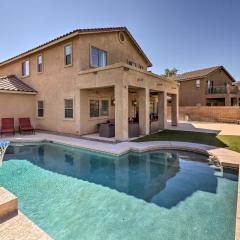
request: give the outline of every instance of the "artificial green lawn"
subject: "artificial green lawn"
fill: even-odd
[[[190,142],[204,144],[220,147],[226,148],[235,151],[240,152],[240,136],[221,135],[217,135],[213,133],[206,133],[194,132],[184,131],[168,130],[164,130],[164,131],[146,136],[145,136],[134,141],[140,142],[145,141],[177,141]]]

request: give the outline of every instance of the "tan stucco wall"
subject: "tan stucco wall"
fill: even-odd
[[[45,106],[45,116],[41,119],[36,118],[36,127],[40,129],[76,134],[80,134],[80,122],[85,122],[80,119],[80,91],[76,87],[76,82],[82,82],[82,84],[87,84],[83,78],[79,77],[78,72],[90,68],[90,46],[92,45],[107,51],[108,53],[108,64],[116,63],[122,61],[126,63],[128,59],[147,67],[146,61],[126,35],[125,43],[120,43],[118,36],[118,32],[113,33],[93,34],[87,34],[71,38],[41,51],[35,53],[3,66],[0,66],[0,76],[14,74],[32,87],[38,91],[34,105],[36,109],[36,100],[44,100]],[[74,118],[73,120],[64,120],[64,98],[74,98],[75,107]],[[64,67],[64,45],[68,44],[72,42],[73,62],[72,66],[68,67]],[[21,62],[27,59],[30,60],[30,76],[22,78],[21,73]],[[37,66],[36,62],[38,54],[43,54],[44,68],[43,73],[37,73]],[[112,80],[116,81],[118,75],[114,75]],[[92,126],[93,122],[89,124]]]
[[[107,59],[108,65],[121,62],[126,63],[128,59],[142,65],[147,70],[147,65],[146,61],[133,44],[125,33],[125,41],[120,43],[119,39],[119,35],[117,31],[112,33],[94,34],[86,35],[82,35],[79,40],[80,41],[79,50],[81,54],[80,70],[84,70],[89,69],[90,59],[90,52],[91,46],[107,51]]]
[[[137,99],[138,99],[140,105],[139,112],[139,119],[141,127],[141,132],[146,135],[149,130],[149,124],[150,92],[153,91],[161,93],[165,93],[163,98],[165,103],[159,106],[160,112],[164,111],[162,106],[166,106],[166,95],[171,94],[178,96],[178,87],[176,83],[159,77],[145,71],[137,70],[133,68],[129,68],[127,65],[121,64],[117,64],[115,65],[109,66],[103,69],[98,69],[87,71],[83,71],[79,73],[79,78],[83,81],[77,81],[75,87],[81,89],[81,93],[80,106],[80,119],[85,118],[84,123],[81,128],[81,134],[83,134],[87,131],[96,131],[96,127],[97,121],[92,121],[88,120],[89,116],[88,112],[85,109],[89,107],[86,101],[87,97],[87,90],[92,88],[96,91],[102,92],[104,88],[111,86],[114,90],[114,95],[112,95],[115,100],[115,114],[116,132],[119,138],[123,139],[127,139],[128,123],[127,119],[133,115],[132,103],[131,105],[132,99],[131,94],[129,94],[129,89],[135,89],[138,95]],[[166,115],[164,120],[162,116],[162,121],[166,120]],[[162,127],[164,124],[160,123]],[[124,131],[124,134],[120,133]]]
[[[88,90],[80,90],[80,111],[81,119],[80,117],[81,134],[85,134],[98,132],[97,131],[97,124],[100,123],[115,119],[115,106],[111,104],[112,100],[115,99],[114,90],[113,86],[110,88],[99,88]],[[89,109],[90,103],[90,98],[91,100],[98,99],[108,99],[109,101],[109,116],[105,117],[94,118],[90,118],[90,113]],[[137,91],[137,89],[131,89],[129,93],[128,102],[128,114],[129,118],[131,118],[135,116],[137,110],[139,113],[139,106],[137,106],[134,110],[134,106],[132,105],[132,101],[136,99],[137,103],[139,103],[139,95]],[[130,93],[134,91],[135,93]],[[150,99],[153,100],[153,97]]]
[[[200,86],[198,89],[196,86],[196,81],[195,79],[193,80],[183,81],[180,83],[179,94],[179,98],[180,106],[195,106],[198,104],[204,105],[205,103],[205,79],[200,79],[201,81]]]
[[[208,80],[213,80],[214,82],[214,86],[224,86],[225,82],[231,86],[232,85],[232,81],[230,77],[222,70],[217,70],[208,76],[199,80],[201,81],[200,85],[200,88],[196,88],[196,79],[183,81],[180,83],[179,96],[179,100],[180,106],[195,106],[200,103],[203,107],[206,103],[206,98],[209,97],[214,97],[213,95],[206,95],[207,83]],[[215,97],[225,97],[223,96],[218,96],[216,95]]]
[[[15,127],[17,131],[19,126],[18,122],[18,118],[23,117],[29,117],[31,120],[32,125],[34,126],[36,125],[35,120],[35,95],[18,94],[14,94],[0,93],[0,119],[3,118],[11,118],[13,117],[15,121]],[[0,120],[0,124],[1,126],[1,122]]]
[[[79,132],[78,127],[79,129],[76,119],[78,115],[75,113],[75,120],[64,120],[64,98],[73,97],[76,103],[75,106],[78,106],[79,101],[77,101],[78,96],[75,94],[74,83],[77,76],[77,72],[79,71],[79,61],[80,57],[78,49],[79,43],[78,38],[76,37],[48,49],[12,63],[2,67],[0,67],[0,76],[11,74],[15,74],[26,83],[38,91],[34,105],[36,111],[36,100],[44,100],[45,106],[45,115],[43,119],[36,119],[36,127],[42,129],[56,131],[60,131],[68,133],[75,133]],[[73,65],[69,67],[64,67],[64,45],[67,43],[73,43]],[[30,59],[30,77],[21,78],[21,62],[26,59]],[[36,58],[41,53],[43,54],[44,62],[44,73],[37,73]]]
[[[206,78],[206,82],[208,80],[213,80],[214,82],[214,86],[223,86],[225,82],[228,84],[232,85],[232,82],[230,77],[222,70],[219,70],[213,73],[214,74],[208,75],[210,76]]]
[[[108,88],[104,89],[83,90],[80,91],[80,104],[81,102],[80,109],[80,117],[81,115],[80,122],[80,129],[81,134],[85,134],[98,132],[97,131],[97,124],[100,123],[108,121],[106,120],[114,119],[115,117],[114,106],[111,105],[111,99],[114,99],[114,89],[112,88]],[[109,101],[109,116],[96,118],[90,118],[90,100],[95,100],[93,99],[97,99],[99,100],[104,99],[108,99]]]
[[[160,79],[156,76],[150,74],[145,71],[140,71],[129,68],[129,71],[125,71],[123,67],[119,67],[115,69],[101,71],[101,73],[83,74],[79,74],[80,72],[91,69],[90,62],[90,48],[93,46],[104,50],[108,52],[108,65],[119,63],[121,62],[127,65],[127,59],[142,65],[146,70],[148,65],[144,58],[126,35],[124,43],[119,42],[118,31],[113,33],[91,34],[86,34],[73,37],[41,51],[39,51],[0,67],[0,76],[13,74],[38,91],[34,101],[33,108],[34,108],[32,118],[35,118],[36,128],[66,133],[81,134],[96,132],[96,124],[107,120],[107,118],[103,119],[89,119],[89,96],[99,95],[111,98],[114,96],[114,86],[119,82],[125,82],[130,86],[149,89],[147,91],[154,89],[171,93],[178,93],[176,83]],[[64,98],[74,98],[74,118],[70,120],[64,119]],[[73,62],[71,66],[64,66],[64,46],[71,43],[72,47]],[[21,62],[28,59],[30,62],[30,76],[22,78],[21,74]],[[36,110],[37,100],[43,100],[45,108],[44,111],[44,118],[36,118]],[[44,69],[43,73],[37,73],[37,55],[43,54]],[[94,93],[95,90],[87,91],[80,91],[80,89],[94,88],[101,88],[112,87],[111,91],[104,89]],[[114,108],[110,105],[110,114],[109,119],[114,118],[115,114]],[[131,96],[129,99],[129,106],[127,115],[132,116],[131,101]]]
[[[118,64],[111,66],[109,66],[103,69],[98,69],[87,71],[83,71],[79,73],[79,78],[82,81],[76,81],[75,87],[80,89],[97,88],[101,88],[109,86],[115,86],[118,82],[123,81],[129,86],[140,88],[146,88],[150,90],[153,90],[162,92],[166,92],[170,94],[178,94],[178,86],[176,82],[167,80],[165,79],[145,71],[140,70],[130,67],[125,64]]]

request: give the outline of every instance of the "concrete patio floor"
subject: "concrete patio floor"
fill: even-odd
[[[196,122],[184,121],[180,121],[177,127],[171,125],[171,121],[169,121],[168,120],[166,129],[172,130],[187,131],[197,132],[208,133],[212,133],[220,135],[229,135],[240,136],[240,125],[234,124],[221,123],[205,122]],[[117,142],[115,138],[114,137],[110,138],[100,137],[98,133],[93,133],[95,134],[87,134],[80,137],[80,138],[88,140],[99,141],[109,143],[115,143]],[[131,141],[137,139],[136,137],[134,138],[128,139],[128,141]],[[144,136],[140,136],[138,137],[142,137]]]
[[[200,132],[211,133],[215,133],[219,135],[229,135],[240,136],[240,125],[236,124],[221,123],[205,122],[196,122],[184,121],[180,121],[178,126],[176,127],[171,126],[171,122],[169,120],[167,124],[167,129],[174,130],[187,131]]]

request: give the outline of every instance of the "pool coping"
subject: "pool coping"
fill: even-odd
[[[171,149],[190,151],[203,154],[210,156],[219,162],[223,167],[227,167],[240,169],[240,153],[235,152],[224,148],[220,148],[213,146],[201,144],[187,142],[169,141],[159,141],[137,142],[121,142],[116,144],[108,143],[97,142],[90,140],[81,139],[70,137],[44,133],[44,134],[39,133],[35,135],[25,137],[24,135],[20,138],[15,137],[7,139],[14,143],[40,143],[45,141],[83,149],[101,153],[108,154],[116,156],[120,156],[129,152],[144,152],[162,149],[173,150]],[[236,240],[240,240],[240,171],[238,171],[238,182],[237,199],[236,214],[235,237]]]

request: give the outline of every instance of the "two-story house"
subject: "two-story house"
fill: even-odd
[[[69,33],[0,63],[0,118],[7,117],[14,117],[17,126],[17,117],[30,117],[33,124],[39,129],[81,135],[97,132],[99,124],[110,120],[114,122],[116,140],[123,140],[128,139],[130,122],[133,118],[139,125],[141,135],[149,134],[151,127],[158,129],[165,127],[167,115],[167,96],[172,96],[172,124],[176,126],[178,119],[178,84],[148,71],[148,67],[152,66],[150,61],[128,30],[124,26],[114,28],[79,29]],[[150,120],[151,114],[155,115],[153,124]]]
[[[223,66],[218,66],[214,67],[208,68],[185,73],[183,74],[172,77],[170,79],[180,82],[179,97],[179,105],[182,106],[239,106],[240,92],[239,86],[235,85],[235,80]]]

